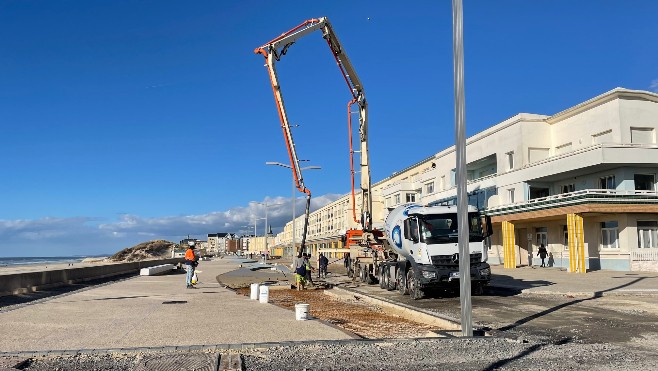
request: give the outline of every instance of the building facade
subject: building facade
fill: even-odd
[[[218,255],[237,252],[239,243],[239,238],[236,234],[228,233],[212,233],[207,235],[208,250],[210,254]]]
[[[658,147],[655,140],[658,127],[658,94],[618,88],[553,115],[518,114],[467,139],[467,183],[469,203],[491,216],[494,228],[488,262],[509,267],[538,264],[537,251],[542,243],[549,251],[548,264],[581,272],[600,269],[627,270],[658,270],[658,195],[656,191],[656,174],[658,170]],[[382,225],[388,211],[403,203],[412,202],[428,205],[455,203],[456,193],[455,150],[453,146],[402,170],[373,185],[373,217],[375,226]],[[354,216],[351,195],[346,195],[310,215],[307,245],[311,253],[323,251],[338,258],[344,250],[341,239],[347,229],[358,228]],[[290,244],[292,227],[291,221],[277,239],[278,244]],[[303,217],[296,219],[297,241],[301,241]]]

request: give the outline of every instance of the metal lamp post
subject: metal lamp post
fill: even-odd
[[[282,204],[269,204],[266,202],[257,202],[253,201],[253,203],[259,204],[265,206],[265,216],[264,218],[260,218],[257,220],[264,219],[265,221],[265,228],[264,232],[265,244],[265,261],[267,261],[268,249],[268,225],[267,221],[268,217],[268,207],[271,206],[277,206]],[[256,229],[255,225],[253,229]]]
[[[462,332],[462,336],[473,336],[472,325],[472,315],[469,242],[466,177],[466,151],[465,128],[465,110],[463,36],[463,15],[462,0],[453,0],[452,4],[453,14],[453,57],[454,61],[455,133],[456,173],[458,221],[458,233],[460,284],[460,297]]]
[[[296,247],[295,240],[296,236],[295,235],[295,230],[296,220],[295,222],[296,214],[295,216],[296,208],[296,199],[295,195],[296,185],[294,177],[293,176],[292,183],[292,196],[291,200],[292,204],[292,240],[291,244],[292,248],[291,253],[293,256]],[[265,165],[271,165],[280,166],[285,168],[292,169],[292,167],[288,165],[278,162],[266,162]],[[300,169],[300,171],[316,169],[318,170],[322,168],[319,166],[308,166]]]
[[[254,238],[258,237],[257,236],[257,222],[258,220],[262,220],[266,218],[254,218]],[[257,202],[252,202],[255,203]]]

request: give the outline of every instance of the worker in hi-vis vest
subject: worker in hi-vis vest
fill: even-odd
[[[185,254],[184,258],[185,262],[184,261],[186,272],[186,283],[188,289],[196,289],[192,283],[192,278],[194,274],[195,268],[198,264],[198,259],[194,252],[195,246],[195,241],[188,241],[188,248]]]

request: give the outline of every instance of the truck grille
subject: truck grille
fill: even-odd
[[[454,254],[452,255],[435,255],[431,257],[432,264],[438,266],[455,266],[455,267],[459,265],[459,254]],[[482,259],[482,253],[478,252],[479,253],[474,253],[470,254],[470,264],[472,265],[480,263]]]

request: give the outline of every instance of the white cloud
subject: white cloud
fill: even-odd
[[[238,233],[242,230],[253,232],[254,218],[258,218],[257,223],[258,234],[263,229],[264,221],[259,219],[265,217],[265,205],[258,203],[252,203],[245,207],[238,207],[227,210],[198,215],[171,216],[154,218],[144,218],[134,215],[121,215],[119,221],[100,224],[98,228],[102,230],[119,233],[146,234],[156,236],[176,236],[181,238],[189,234],[198,238],[205,237],[206,233],[225,232]],[[267,204],[267,221],[275,233],[280,232],[286,223],[291,220],[292,212],[290,198],[276,197],[278,198],[267,198],[262,202]],[[311,211],[315,210],[335,200],[341,196],[331,194],[311,198]],[[305,208],[305,199],[299,197],[296,201],[296,216],[301,216]]]
[[[651,83],[650,86],[650,90],[654,92],[658,93],[658,79],[654,79]]]
[[[227,232],[238,233],[242,231],[253,233],[254,218],[265,218],[265,205],[252,203],[244,207],[237,207],[224,211],[218,211],[197,215],[186,215],[149,218],[126,214],[120,216],[118,220],[99,222],[98,218],[85,217],[71,218],[57,218],[53,217],[31,220],[0,220],[0,256],[56,256],[110,254],[125,248],[147,240],[158,239],[178,241],[188,235],[205,240],[207,233]],[[269,205],[267,211],[268,224],[271,225],[274,233],[280,232],[292,216],[291,202],[290,198],[276,197],[262,200]],[[340,195],[329,194],[311,198],[311,212],[338,199]],[[300,197],[296,201],[296,216],[301,216],[305,208],[305,199]],[[264,220],[257,220],[258,235],[264,232]]]

